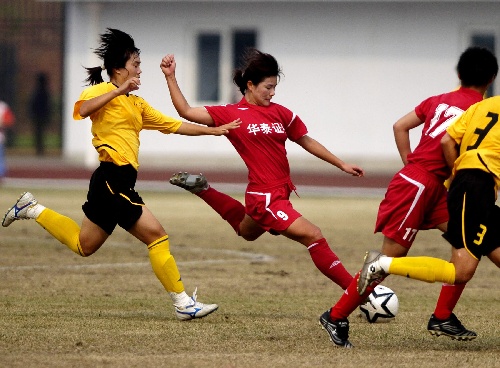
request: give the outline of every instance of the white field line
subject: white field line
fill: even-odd
[[[177,265],[201,265],[214,264],[260,262],[273,262],[275,257],[260,253],[251,253],[239,251],[223,249],[188,248],[187,251],[219,254],[222,256],[231,256],[236,257],[229,259],[221,258],[187,261],[177,261]],[[138,267],[150,267],[150,262],[129,262],[125,263],[101,263],[70,265],[33,265],[25,266],[21,265],[7,266],[0,266],[0,271],[16,271],[54,269],[79,270],[80,269],[106,269],[115,268]],[[118,246],[124,244],[122,243],[109,241],[105,244]],[[6,237],[1,240],[6,240],[10,239],[19,241],[20,237]],[[185,248],[180,248],[173,251],[175,253],[181,253]],[[54,242],[50,238],[44,242]],[[38,242],[43,244],[43,240]]]

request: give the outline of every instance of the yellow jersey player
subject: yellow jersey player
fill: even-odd
[[[174,258],[170,252],[168,235],[160,223],[145,205],[141,197],[134,189],[137,179],[139,144],[139,134],[142,129],[157,130],[165,134],[172,133],[186,135],[222,135],[240,126],[238,120],[218,127],[208,127],[184,122],[167,116],[151,107],[144,99],[131,93],[140,88],[141,67],[140,52],[131,36],[119,30],[108,28],[106,33],[102,34],[100,47],[94,53],[103,61],[103,65],[86,69],[88,76],[86,80],[90,86],[84,90],[75,105],[73,115],[76,120],[90,117],[92,124],[92,143],[98,154],[100,164],[91,177],[87,199],[82,208],[85,215],[80,226],[73,220],[41,205],[30,192],[25,192],[5,214],[2,224],[5,228],[18,219],[33,219],[64,245],[82,257],[90,256],[100,248],[118,225],[147,245],[151,264],[154,272],[172,300],[177,318],[181,321],[204,317],[218,309],[217,304],[204,304],[196,301],[196,290],[191,298],[186,293]],[[101,75],[103,70],[107,71],[109,82],[105,82]]]
[[[451,169],[446,161],[441,146],[441,140],[452,121],[473,105],[482,100],[485,92],[494,79],[498,71],[498,64],[495,56],[488,49],[477,47],[470,47],[461,54],[456,69],[461,86],[454,91],[428,97],[420,103],[411,111],[402,117],[393,125],[395,141],[404,165],[392,178],[378,211],[375,232],[380,232],[384,235],[381,251],[385,256],[396,257],[406,257],[420,230],[437,229],[446,232],[449,216],[447,206],[447,189],[443,184],[451,174]],[[345,292],[332,307],[320,317],[320,322],[336,345],[349,348],[353,346],[348,339],[349,325],[348,317],[363,303],[375,287],[377,283],[372,283],[361,296],[357,292],[358,272]],[[427,328],[431,334],[444,334],[454,338],[458,336],[462,339],[472,339],[476,337],[476,333],[465,328],[453,312],[466,284],[455,285],[443,284],[434,312],[429,320]],[[410,131],[419,126],[423,127],[420,140],[414,149],[411,148]]]
[[[453,170],[453,178],[449,189],[448,204],[449,216],[448,229],[442,236],[452,244],[452,254],[450,262],[432,257],[416,257],[398,258],[386,257],[375,251],[367,252],[362,270],[358,282],[358,291],[361,295],[369,285],[388,274],[393,274],[428,282],[442,282],[450,284],[462,284],[471,280],[482,256],[487,256],[496,266],[500,268],[500,244],[498,240],[500,236],[500,208],[495,204],[500,181],[500,95],[484,100],[473,105],[449,127],[441,142],[446,161]]]

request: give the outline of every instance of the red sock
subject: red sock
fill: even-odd
[[[245,215],[245,208],[240,202],[227,195],[216,190],[210,187],[208,189],[204,190],[197,194],[201,198],[209,205],[225,220],[231,225],[237,234],[239,234],[239,226]]]
[[[319,240],[308,246],[309,253],[315,265],[320,271],[343,289],[345,290],[349,285],[353,278],[347,271],[337,256],[330,248],[325,238]]]
[[[450,318],[451,314],[457,303],[466,285],[467,284],[459,284],[455,285],[443,284],[436,306],[434,313],[434,316],[440,320],[444,320]]]
[[[343,294],[337,302],[331,309],[330,314],[331,320],[334,321],[347,318],[355,311],[358,306],[362,304],[378,283],[370,285],[362,296],[360,296],[357,290],[357,281],[359,276],[359,272],[355,274],[355,275],[351,282]]]

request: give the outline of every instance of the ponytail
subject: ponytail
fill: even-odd
[[[239,91],[244,95],[247,88],[246,83],[246,82],[243,77],[243,72],[240,70],[235,70],[234,74],[233,79],[234,84],[238,87]]]
[[[98,66],[99,67],[93,67],[89,68],[85,67],[86,70],[88,75],[85,81],[88,85],[95,85],[104,82],[104,81],[101,74],[102,72],[102,67]]]

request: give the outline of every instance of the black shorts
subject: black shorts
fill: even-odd
[[[442,236],[450,242],[453,247],[460,249],[465,247],[476,259],[480,260],[482,255],[487,255],[497,248],[500,242],[500,208],[495,205],[496,200],[494,179],[491,174],[477,169],[466,169],[458,171],[450,186],[448,197],[449,220],[447,230]]]
[[[89,189],[87,196],[87,200],[82,207],[84,213],[91,221],[101,227],[106,233],[111,234],[117,224],[126,230],[130,229],[142,215],[142,207],[144,203],[142,199],[134,189],[137,178],[137,170],[130,165],[118,166],[109,162],[101,162],[100,166],[95,170],[90,180]]]

